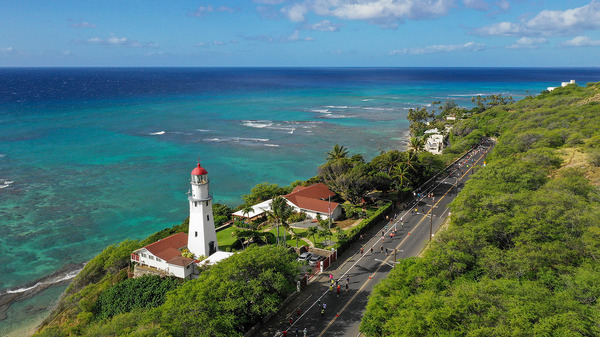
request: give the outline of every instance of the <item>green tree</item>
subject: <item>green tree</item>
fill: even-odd
[[[284,247],[267,246],[259,247],[251,246],[243,252],[232,256],[200,274],[197,280],[186,282],[168,297],[164,305],[159,308],[157,313],[161,326],[165,327],[173,336],[241,336],[262,318],[277,311],[282,302],[295,288],[296,278],[299,272],[295,254],[288,252]]]
[[[343,146],[338,145],[340,144],[335,144],[332,150],[330,150],[327,154],[327,161],[341,159],[346,158],[348,154],[348,150]]]
[[[279,227],[281,224],[284,228],[284,234],[283,245],[287,244],[286,243],[286,233],[290,225],[287,222],[288,218],[293,214],[293,207],[289,206],[286,199],[282,197],[273,198],[271,205],[271,211],[268,211],[268,217],[276,224],[277,228],[277,244],[280,245],[280,238]]]

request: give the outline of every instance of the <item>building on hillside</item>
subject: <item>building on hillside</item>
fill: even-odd
[[[335,202],[330,202],[330,198],[335,196],[335,193],[330,190],[327,186],[322,183],[318,183],[307,187],[301,186],[295,187],[291,193],[281,196],[286,199],[288,205],[293,208],[295,212],[303,212],[310,218],[315,219],[318,215],[324,219],[329,219],[330,215],[333,220],[338,219],[342,214],[342,209],[341,205]],[[233,213],[233,216],[238,219],[244,219],[253,220],[267,215],[271,210],[272,199],[253,205],[251,213],[246,214],[241,210]]]
[[[131,255],[131,261],[134,262],[143,269],[149,269],[146,273],[163,275],[167,276],[171,275],[181,278],[189,278],[192,274],[196,273],[196,264],[197,260],[181,256],[181,251],[188,246],[188,235],[182,232],[175,234],[134,251]],[[143,272],[138,271],[138,274],[146,274]],[[156,270],[156,272],[151,271]]]
[[[318,215],[325,219],[330,219],[335,220],[341,217],[342,213],[342,206],[335,202],[331,202],[330,198],[335,196],[335,193],[330,190],[324,183],[319,183],[306,187],[302,186],[298,186],[289,194],[282,196],[287,200],[289,205],[293,207],[296,212],[304,212],[309,217],[314,219]]]
[[[190,214],[188,234],[182,233],[175,234],[134,251],[131,255],[131,262],[135,264],[135,276],[146,274],[154,274],[184,278],[191,278],[198,275],[199,265],[203,264],[198,259],[205,257],[211,265],[232,255],[232,253],[218,252],[218,247],[212,209],[212,196],[209,192],[208,172],[198,163],[197,167],[191,172],[191,188],[189,198]],[[182,256],[184,248],[193,254],[194,258],[190,258]]]
[[[430,135],[427,139],[425,143],[425,150],[433,154],[441,154],[444,148],[444,136],[439,134],[433,134],[435,135]]]
[[[267,216],[267,212],[271,210],[272,199],[270,199],[257,204],[252,206],[252,210],[247,214],[240,210],[232,213],[233,219],[241,220],[243,219],[251,221]]]
[[[571,80],[568,82],[561,82],[561,87],[566,87],[566,86],[571,84],[575,84],[576,82],[575,80]],[[548,86],[547,91],[551,91],[559,87],[549,87]]]

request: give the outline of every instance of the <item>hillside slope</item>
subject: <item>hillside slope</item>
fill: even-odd
[[[498,138],[498,144],[488,159],[486,167],[479,168],[452,205],[452,219],[449,228],[438,236],[423,257],[404,260],[373,292],[360,330],[369,336],[600,336],[600,197],[598,187],[600,180],[600,83],[591,83],[584,87],[571,85],[508,105],[494,107],[478,113],[458,124],[453,131],[459,134],[474,132]]]

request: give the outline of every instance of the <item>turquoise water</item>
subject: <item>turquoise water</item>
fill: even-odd
[[[211,177],[211,192],[217,202],[237,206],[252,186],[264,181],[286,185],[295,180],[311,178],[334,144],[339,143],[369,159],[384,150],[405,148],[408,128],[407,108],[423,106],[437,100],[454,99],[461,105],[470,107],[470,96],[502,93],[520,98],[573,78],[581,81],[599,75],[600,71],[548,70],[542,72],[530,70],[531,80],[523,81],[523,70],[515,71],[507,79],[506,71],[497,71],[484,77],[478,72],[465,70],[468,80],[457,80],[457,70],[419,71],[373,69],[351,70],[245,70],[146,70],[142,79],[136,70],[56,70],[52,73],[28,69],[37,77],[14,84],[25,75],[14,69],[0,76],[4,88],[0,93],[0,265],[0,293],[25,287],[69,264],[86,261],[108,245],[128,238],[141,239],[156,231],[180,222],[188,216],[187,192],[189,188],[189,175],[199,158]],[[0,335],[12,331],[30,316],[22,303],[11,308],[6,321],[0,321]],[[58,291],[46,291],[44,296],[27,300],[32,307],[57,296]],[[97,79],[105,76],[109,79],[128,74],[115,85]]]

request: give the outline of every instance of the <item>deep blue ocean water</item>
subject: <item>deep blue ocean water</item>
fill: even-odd
[[[332,145],[339,143],[369,159],[383,150],[404,149],[408,132],[407,109],[453,98],[460,106],[471,106],[471,96],[497,94],[510,95],[518,99],[575,78],[580,85],[600,80],[600,69],[520,68],[110,68],[0,68],[0,295],[34,285],[36,281],[68,264],[86,261],[108,245],[127,238],[140,239],[156,231],[180,222],[188,216],[189,175],[199,158],[209,173],[214,201],[236,206],[253,185],[265,181],[284,185],[313,176]],[[46,315],[45,307],[57,299],[59,291],[50,290],[11,307],[6,320],[0,321],[0,336]]]

